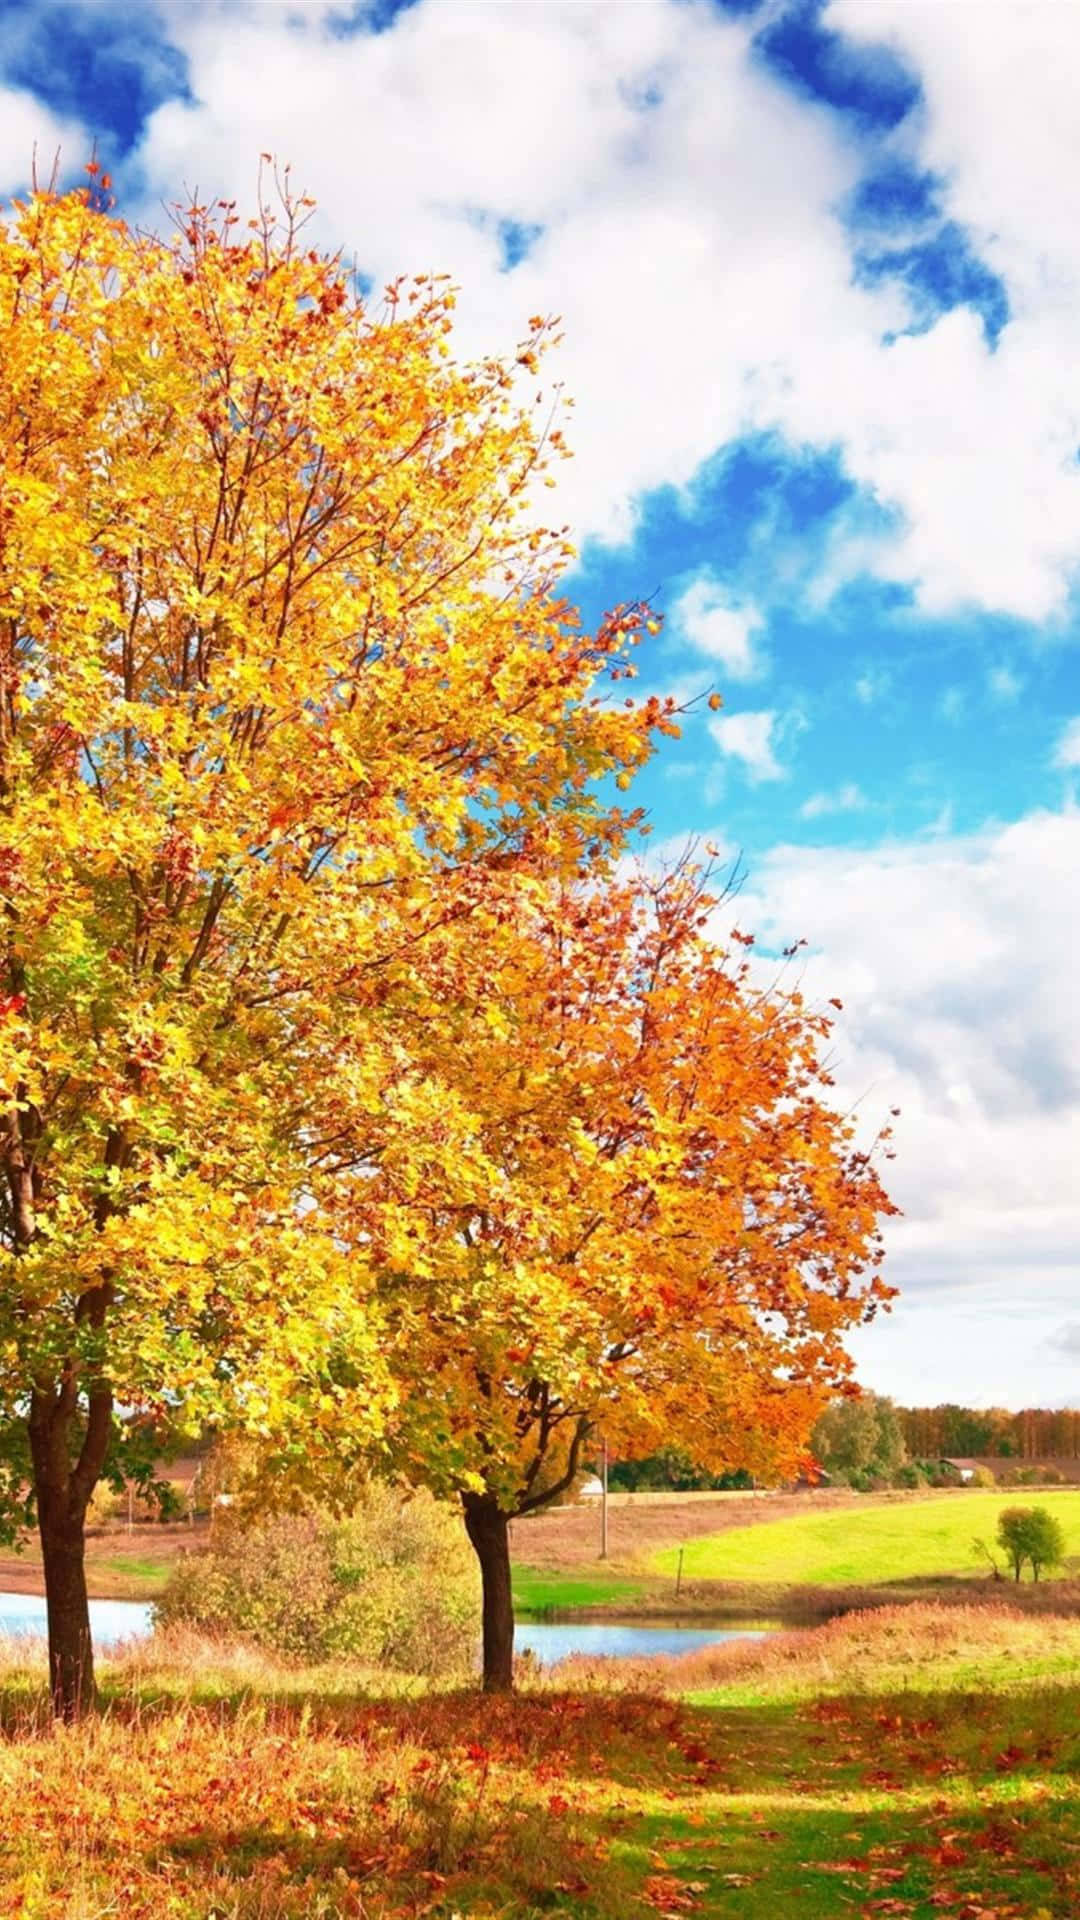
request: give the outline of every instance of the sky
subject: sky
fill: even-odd
[[[591,620],[616,601],[650,596],[665,624],[641,660],[641,690],[723,698],[719,713],[700,698],[638,785],[659,847],[697,836],[740,858],[742,893],[724,913],[771,953],[800,938],[804,992],[843,1000],[831,1050],[836,1092],[868,1141],[899,1106],[888,1184],[904,1215],[886,1231],[897,1308],[851,1342],[863,1383],[908,1403],[1080,1405],[1080,122],[1080,8],[1038,0],[156,0],[0,0],[0,193],[10,195],[59,148],[63,178],[75,179],[95,143],[127,218],[151,225],[184,193],[254,200],[260,152],[271,151],[318,200],[318,239],[343,250],[376,290],[398,272],[447,271],[460,286],[458,353],[511,352],[533,313],[562,315],[556,375],[574,401],[554,517],[570,523],[579,555],[567,588]]]

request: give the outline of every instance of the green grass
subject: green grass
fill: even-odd
[[[571,1668],[513,1701],[428,1689],[349,1668],[298,1670],[184,1635],[166,1636],[105,1665],[106,1712],[100,1722],[56,1734],[47,1724],[41,1667],[13,1648],[0,1672],[0,1910],[23,1920],[67,1920],[113,1912],[129,1920],[368,1920],[646,1920],[649,1914],[731,1920],[1074,1920],[1080,1909],[1080,1621],[995,1608],[917,1606],[857,1615],[767,1642],[717,1647],[655,1665]]]
[[[171,1566],[159,1559],[135,1555],[118,1555],[100,1559],[96,1563],[97,1569],[123,1576],[141,1591],[148,1594],[160,1592],[167,1583],[171,1572]]]
[[[683,1578],[806,1584],[866,1586],[912,1579],[975,1574],[982,1570],[971,1549],[977,1536],[993,1541],[1000,1512],[1009,1505],[1045,1505],[1063,1522],[1068,1557],[1080,1556],[1080,1492],[1027,1489],[970,1492],[903,1503],[859,1506],[795,1516],[717,1532],[684,1543]],[[655,1554],[649,1563],[657,1572],[673,1574],[681,1551],[676,1546]]]
[[[688,1701],[702,1714],[675,1740],[684,1757],[697,1758],[697,1797],[682,1790],[673,1806],[656,1794],[642,1796],[641,1816],[623,1845],[644,1876],[652,1868],[658,1898],[667,1880],[670,1910],[755,1920],[799,1915],[808,1920],[837,1920],[840,1915],[923,1920],[944,1912],[961,1920],[1054,1920],[1080,1912],[1080,1811],[1077,1800],[1080,1622],[1052,1617],[1039,1621],[999,1611],[918,1607],[857,1616],[754,1648],[724,1647],[670,1665],[666,1678],[713,1664],[718,1683],[689,1690]],[[693,1888],[693,1905],[679,1909],[679,1892]]]
[[[541,1613],[556,1610],[569,1610],[635,1601],[643,1590],[640,1584],[618,1576],[592,1577],[580,1574],[538,1570],[515,1565],[511,1579],[515,1611],[521,1613]]]

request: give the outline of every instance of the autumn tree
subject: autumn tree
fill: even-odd
[[[616,1449],[684,1445],[704,1466],[782,1473],[801,1463],[812,1421],[850,1372],[842,1334],[871,1315],[888,1293],[878,1274],[878,1217],[891,1210],[868,1153],[856,1149],[849,1124],[829,1107],[821,1052],[830,1023],[795,993],[760,985],[736,937],[720,940],[709,878],[686,863],[661,878],[612,872],[553,882],[543,865],[508,882],[505,901],[482,918],[486,962],[478,980],[452,928],[425,947],[429,1011],[413,1054],[417,1106],[427,1101],[428,1154],[386,1152],[357,1177],[337,1217],[377,1281],[380,1320],[399,1395],[388,1430],[388,1457],[400,1472],[459,1497],[484,1580],[484,1686],[499,1691],[511,1685],[513,1628],[508,1523],[557,1495],[600,1430]]]
[[[74,1715],[93,1693],[82,1537],[88,1500],[133,1411],[192,1430],[212,1421],[271,1436],[285,1403],[318,1430],[348,1393],[356,1448],[381,1434],[394,1392],[365,1260],[346,1262],[323,1169],[334,1156],[332,1090],[344,1083],[353,1126],[347,1154],[405,1168],[428,1109],[407,1066],[412,954],[468,919],[531,849],[540,822],[551,872],[572,871],[584,845],[616,844],[622,824],[590,797],[595,779],[639,764],[657,713],[589,701],[595,673],[623,674],[643,611],[630,609],[587,637],[554,590],[566,540],[536,525],[528,503],[544,457],[542,415],[517,403],[515,380],[534,374],[551,329],[535,320],[515,359],[460,367],[449,352],[453,292],[428,278],[392,286],[377,312],[364,307],[341,264],[305,246],[302,201],[242,224],[231,206],[189,208],[167,239],[136,235],[92,193],[34,195],[0,227],[0,1444],[8,1525],[36,1514],[45,1565],[52,1692],[58,1712]],[[349,1351],[349,1386],[325,1378],[327,1347]]]
[[[883,1396],[865,1392],[858,1395],[841,1398],[828,1407],[815,1424],[811,1437],[811,1447],[815,1458],[830,1477],[859,1484],[866,1478],[891,1480],[906,1459],[906,1449],[900,1424],[893,1403]]]

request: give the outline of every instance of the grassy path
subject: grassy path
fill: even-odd
[[[644,1693],[639,1670],[607,1669],[605,1691],[582,1665],[515,1702],[386,1686],[359,1698],[355,1672],[290,1672],[179,1640],[127,1657],[108,1671],[109,1715],[99,1725],[53,1734],[40,1720],[40,1677],[9,1666],[2,1692],[6,1738],[0,1743],[0,1914],[48,1920],[119,1911],[128,1920],[416,1920],[613,1919],[653,1913],[733,1920],[835,1920],[851,1914],[867,1920],[1071,1920],[1080,1909],[1080,1807],[1074,1785],[1080,1750],[1080,1622],[918,1607],[852,1618],[766,1644],[722,1647],[657,1666]]]

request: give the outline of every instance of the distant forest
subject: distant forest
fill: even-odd
[[[936,1457],[1011,1458],[1022,1460],[1080,1459],[1080,1409],[1025,1409],[1016,1413],[1001,1409],[970,1409],[950,1403],[928,1408],[895,1407],[909,1457],[919,1459]]]
[[[985,1461],[1048,1462],[1080,1459],[1080,1409],[985,1410],[945,1403],[931,1408],[903,1408],[880,1396],[866,1394],[857,1402],[840,1402],[819,1421],[810,1445],[832,1480],[856,1485],[913,1484],[913,1467],[901,1463],[921,1463],[924,1479],[934,1480],[933,1463],[958,1458]],[[750,1487],[755,1483],[745,1469],[714,1475],[697,1467],[686,1452],[670,1449],[642,1458],[612,1462],[608,1480],[612,1491],[677,1490],[727,1490]],[[846,1429],[861,1425],[856,1410],[866,1409],[864,1424],[872,1408],[879,1427],[886,1422],[877,1440],[867,1440],[862,1455],[845,1458],[853,1439]]]

